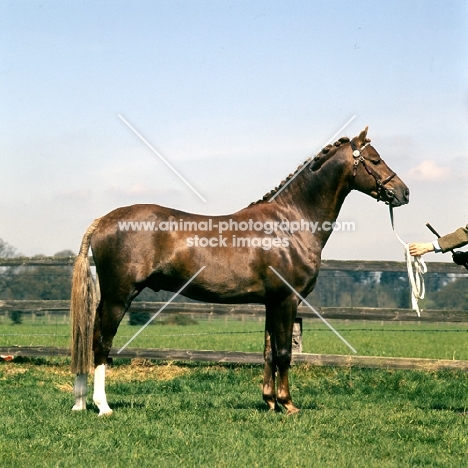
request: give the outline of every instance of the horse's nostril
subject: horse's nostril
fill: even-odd
[[[404,193],[405,199],[408,200],[409,200],[409,196],[410,192],[408,188],[407,188]]]

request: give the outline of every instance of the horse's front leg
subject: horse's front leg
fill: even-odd
[[[275,380],[276,367],[274,359],[275,352],[272,347],[271,336],[272,334],[268,324],[271,322],[267,314],[265,330],[265,337],[264,358],[265,362],[264,366],[263,389],[263,398],[271,411],[278,411],[279,409],[276,401]]]
[[[290,393],[289,384],[289,370],[291,362],[292,352],[292,337],[294,321],[297,311],[297,301],[294,296],[275,305],[275,332],[274,336],[275,344],[275,360],[278,371],[277,382],[277,401],[287,410],[287,414],[292,414],[300,411],[293,403]]]

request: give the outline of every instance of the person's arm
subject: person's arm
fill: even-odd
[[[430,243],[413,243],[409,244],[409,251],[412,256],[420,256],[432,251],[445,253],[454,249],[468,244],[468,224],[466,227],[462,227],[453,232],[441,237],[437,240]]]

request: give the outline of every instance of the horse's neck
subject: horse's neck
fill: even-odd
[[[316,173],[306,174],[289,190],[286,190],[277,197],[277,203],[289,209],[291,213],[290,216],[312,222],[318,228],[313,235],[321,240],[322,246],[326,243],[333,229],[325,229],[336,221],[344,201],[350,190],[349,184],[346,180],[346,176],[338,170],[332,170],[328,167],[324,167]]]

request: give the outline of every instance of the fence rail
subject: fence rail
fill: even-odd
[[[377,368],[435,371],[447,369],[468,371],[468,360],[446,360],[415,358],[407,358],[341,355],[328,354],[293,353],[293,363],[303,363],[315,366]],[[224,351],[191,350],[127,348],[118,355],[116,350],[111,350],[110,357],[128,358],[132,359],[137,358],[151,359],[169,361],[197,361],[242,364],[264,364],[263,353]],[[49,347],[27,347],[11,346],[9,347],[0,347],[0,355],[31,357],[65,357],[70,356],[69,348]]]
[[[321,270],[367,272],[371,271],[386,272],[407,272],[407,267],[405,262],[391,261],[368,261],[346,260],[323,260],[321,263]],[[53,257],[39,256],[37,257],[24,257],[0,258],[0,267],[39,266],[72,266],[76,257]],[[437,262],[426,262],[429,273],[449,273],[465,275],[468,274],[466,270],[462,267],[453,263]],[[93,257],[89,257],[90,265],[94,265]]]

